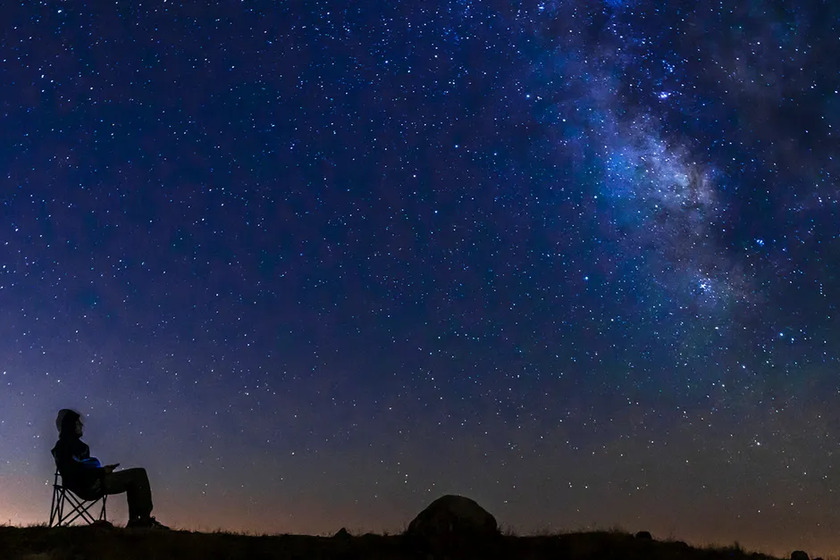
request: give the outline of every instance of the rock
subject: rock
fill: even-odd
[[[499,536],[499,529],[495,518],[474,501],[466,497],[454,495],[446,495],[434,501],[414,518],[407,528],[406,536],[428,549],[439,551],[465,547],[477,543],[491,543]]]
[[[349,531],[345,530],[347,529],[342,527],[334,536],[334,538],[346,538],[350,537]]]
[[[809,555],[805,552],[800,550],[796,550],[791,553],[791,560],[809,560]]]
[[[653,540],[652,537],[651,533],[648,531],[640,531],[635,534],[635,538],[638,540]]]

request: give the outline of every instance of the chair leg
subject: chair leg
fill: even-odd
[[[54,485],[54,489],[52,497],[50,513],[49,527],[54,527],[56,523],[60,518],[60,511],[62,503],[63,497],[62,492],[60,488]]]
[[[57,527],[68,526],[79,520],[91,525],[97,521],[91,510],[95,506],[101,501],[101,506],[97,520],[106,521],[107,519],[106,506],[107,496],[94,500],[84,500],[69,492],[63,487],[56,485],[54,489],[53,497],[51,505],[50,520],[49,527]],[[69,511],[65,512],[65,506],[69,500]]]
[[[53,492],[51,507],[49,527],[61,526],[63,515],[65,496],[65,489],[59,483],[60,472],[56,470],[54,475]]]

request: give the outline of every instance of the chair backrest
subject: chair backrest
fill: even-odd
[[[61,483],[59,470],[55,470],[49,527],[67,526],[77,521],[93,524],[99,521],[107,521],[106,507],[107,495],[91,500],[83,499]],[[90,510],[101,501],[101,508],[97,519]]]

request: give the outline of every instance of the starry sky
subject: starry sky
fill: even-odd
[[[446,492],[471,496],[516,533],[620,527],[701,544],[732,544],[782,554],[797,548],[833,556],[840,547],[839,363],[840,233],[840,3],[823,1],[372,1],[62,2],[5,3],[0,10],[0,201],[0,522],[24,525],[48,520],[56,410],[73,407],[86,416],[85,440],[103,462],[148,468],[159,520],[179,528],[329,535],[343,526],[352,531],[399,531],[430,501]],[[125,522],[122,497],[110,502],[112,520]]]

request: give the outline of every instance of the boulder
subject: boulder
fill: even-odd
[[[635,534],[635,538],[638,540],[652,540],[652,536],[650,532],[648,531],[640,531]]]
[[[446,495],[437,499],[417,515],[409,525],[405,534],[411,538],[419,540],[436,548],[458,541],[462,542],[476,538],[487,537],[495,537],[499,535],[499,530],[495,517],[488,512],[471,499],[456,495]]]
[[[809,560],[809,557],[807,553],[801,550],[796,550],[791,553],[791,560]]]

